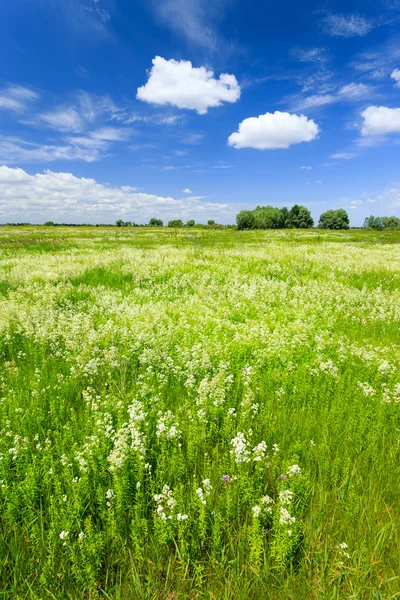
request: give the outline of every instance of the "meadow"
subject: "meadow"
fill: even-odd
[[[217,600],[391,599],[400,597],[400,233],[362,231],[330,232],[286,230],[253,232],[132,228],[0,227],[0,598],[18,599]]]

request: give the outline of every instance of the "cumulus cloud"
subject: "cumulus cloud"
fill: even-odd
[[[6,110],[18,113],[25,111],[28,107],[30,103],[38,99],[39,95],[24,86],[14,85],[10,85],[0,91],[0,110]]]
[[[395,69],[391,74],[391,78],[395,80],[395,87],[400,87],[400,69]]]
[[[184,192],[182,193],[188,194],[192,194],[192,191],[188,188],[186,188],[182,190]]]
[[[206,114],[210,107],[218,107],[224,102],[235,103],[240,97],[240,87],[234,75],[226,74],[221,74],[219,79],[214,78],[214,72],[203,67],[193,67],[191,62],[183,60],[177,61],[172,59],[167,60],[157,55],[153,60],[147,83],[137,89],[137,98],[142,101],[159,105],[172,105],[182,109],[196,110],[200,114]]]
[[[390,108],[383,106],[370,106],[360,114],[363,119],[363,121],[361,132],[363,136],[368,136],[383,135],[393,133],[400,133],[400,108]]]
[[[142,222],[155,214],[165,217],[177,217],[213,215],[222,215],[228,212],[228,205],[216,203],[202,202],[201,197],[191,197],[183,199],[177,199],[139,192],[129,186],[116,187],[100,184],[95,179],[79,178],[70,173],[59,173],[48,171],[31,175],[20,168],[12,168],[0,166],[0,218],[4,221],[14,220],[21,221],[42,222],[48,219],[67,222],[111,222],[122,216]]]
[[[317,138],[319,133],[319,128],[317,124],[303,115],[290,114],[286,112],[275,111],[275,113],[267,113],[258,117],[254,117],[248,118],[241,122],[237,132],[231,134],[228,139],[228,145],[237,148],[253,148],[262,150],[267,149],[287,149],[290,145],[305,142],[309,142]]]

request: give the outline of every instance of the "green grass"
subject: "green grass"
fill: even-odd
[[[271,231],[252,232],[149,229],[2,227],[0,231],[0,598],[30,599],[59,598],[244,600],[329,599],[388,599],[400,597],[400,375],[400,234],[371,232]]]

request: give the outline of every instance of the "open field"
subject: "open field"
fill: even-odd
[[[400,233],[292,231],[255,232],[96,228],[2,228],[0,234],[0,598],[70,599],[95,598],[134,600],[369,599],[400,598]]]

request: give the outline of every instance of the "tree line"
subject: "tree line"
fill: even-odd
[[[384,217],[376,217],[371,215],[371,216],[366,218],[364,222],[364,228],[370,228],[376,230],[385,230],[383,229],[392,230],[396,230],[400,229],[400,219],[394,216]]]
[[[259,206],[253,210],[243,210],[239,212],[236,218],[238,230],[255,229],[283,229],[288,228],[305,229],[314,227],[314,221],[309,210],[304,206],[295,204],[290,210],[286,207],[280,208],[269,206]],[[329,210],[321,214],[317,227],[324,229],[349,229],[349,218],[347,212],[343,209]]]

